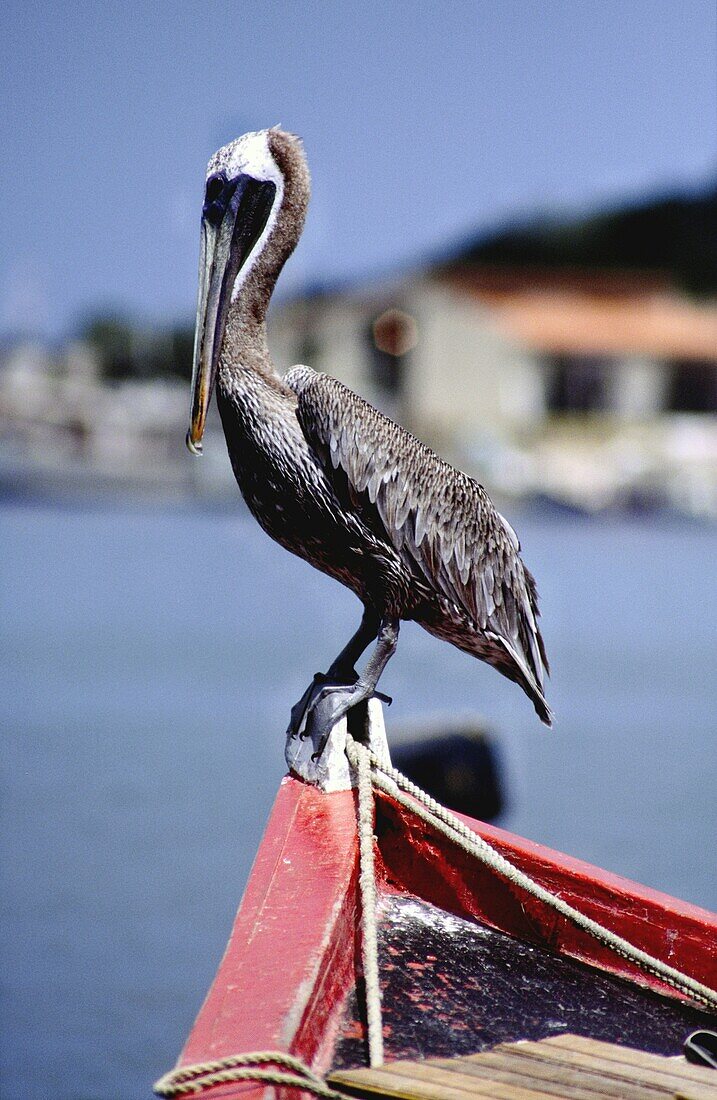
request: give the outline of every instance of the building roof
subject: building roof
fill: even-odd
[[[527,346],[547,354],[627,355],[717,362],[717,302],[697,302],[652,279],[626,278],[622,275],[593,277],[587,272],[574,273],[570,278],[549,279],[544,272],[488,269],[452,273],[445,276],[449,284],[491,309],[500,328],[509,336]]]

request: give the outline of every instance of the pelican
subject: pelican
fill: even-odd
[[[324,674],[317,674],[291,712],[288,734],[312,737],[320,752],[332,727],[351,709],[377,693],[379,679],[396,648],[401,620],[414,620],[433,635],[486,662],[524,689],[543,723],[552,724],[543,686],[548,663],[538,623],[538,599],[534,578],[521,560],[519,540],[509,523],[497,512],[483,487],[334,378],[299,364],[280,377],[267,347],[266,312],[277,278],[301,236],[310,195],[310,175],[300,139],[278,128],[245,134],[216,152],[208,163],[201,226],[199,281],[188,450],[199,455],[208,409],[214,389],[234,475],[250,510],[263,529],[282,546],[350,588],[364,605],[360,626]],[[371,643],[375,644],[360,676],[354,667]]]

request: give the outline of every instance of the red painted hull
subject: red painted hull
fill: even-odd
[[[348,995],[356,988],[358,848],[354,792],[323,793],[294,778],[283,780],[220,968],[180,1058],[180,1066],[239,1053],[271,1049],[289,1051],[322,1075],[331,1067]],[[642,973],[533,898],[529,898],[482,866],[478,866],[386,796],[378,795],[377,873],[381,892],[413,895],[460,917],[475,919],[525,941],[535,943],[676,998],[674,991]],[[488,825],[465,819],[476,831],[533,878],[588,915],[641,948],[713,988],[717,985],[717,916]],[[208,1089],[209,1096],[255,1098],[266,1096],[266,1088],[233,1084]]]

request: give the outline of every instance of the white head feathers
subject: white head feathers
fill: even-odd
[[[261,182],[273,182],[276,188],[276,193],[270,214],[264,229],[242,267],[232,289],[231,301],[235,300],[272,232],[282,202],[284,190],[284,177],[272,154],[269,143],[269,130],[264,130],[247,133],[222,147],[210,158],[207,168],[207,178],[221,172],[230,180],[240,175],[247,175]]]
[[[264,130],[247,133],[222,147],[210,158],[207,168],[207,177],[222,171],[230,180],[240,174],[246,174],[258,180],[274,182],[278,188],[283,182],[282,174],[272,155],[269,145],[269,130]]]

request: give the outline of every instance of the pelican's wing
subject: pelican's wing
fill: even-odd
[[[543,671],[549,669],[537,621],[538,609],[535,582],[519,556],[520,544],[509,523],[497,512],[482,486],[450,464],[337,380],[302,366],[291,369],[283,381],[298,395],[297,415],[303,432],[330,471],[343,470],[352,490],[375,509],[375,516],[398,553],[441,594],[460,609],[483,634],[501,644],[515,660],[530,684],[542,697]]]

